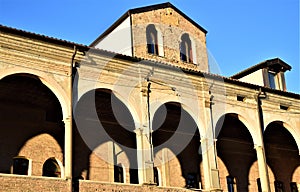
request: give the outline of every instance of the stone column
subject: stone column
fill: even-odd
[[[211,184],[211,179],[210,168],[209,157],[207,151],[207,140],[208,139],[204,138],[200,140],[201,144],[202,159],[203,169],[204,181],[202,181],[202,188],[204,185],[205,189],[210,188]]]
[[[211,138],[210,138],[201,139],[201,141],[202,159],[204,176],[204,181],[205,189],[209,190],[210,191],[221,191],[220,188],[219,175],[219,171],[217,166],[215,148],[215,144],[216,140],[212,140]]]
[[[72,122],[70,117],[67,118],[63,120],[65,128],[65,133],[64,140],[65,138],[64,149],[64,155],[65,173],[65,178],[68,179],[72,178]]]
[[[154,164],[154,158],[152,140],[152,133],[150,119],[150,111],[149,107],[150,103],[150,88],[151,84],[148,79],[148,81],[141,81],[140,84],[140,96],[139,100],[140,104],[141,118],[140,127],[135,130],[136,135],[137,147],[138,172],[139,178],[139,184],[153,184],[154,182],[154,174],[153,170]]]
[[[262,146],[256,145],[255,144],[255,148],[257,155],[258,165],[259,171],[259,175],[261,183],[262,192],[270,192],[269,178],[268,175],[267,165],[266,163],[264,150]]]
[[[110,141],[112,142],[108,142],[108,149],[107,153],[108,157],[108,178],[109,182],[114,182],[114,165],[116,164],[114,156],[115,152],[114,154],[114,144],[113,142],[115,141]]]
[[[214,137],[214,131],[212,115],[212,96],[211,99],[207,99],[205,102],[205,122],[207,122],[205,130],[206,130],[205,136],[206,137],[201,139],[201,148],[203,165],[205,190],[210,191],[223,191],[220,189],[219,172],[217,165],[216,143],[216,139]]]
[[[161,176],[162,184],[160,185],[165,186],[170,186],[170,181],[169,183],[170,178],[169,169],[169,165],[168,150],[164,148],[163,150],[162,148],[162,168],[161,173],[162,171]]]
[[[136,135],[137,147],[137,153],[138,169],[139,183],[142,184],[153,184],[154,182],[153,167],[153,163],[151,155],[152,152],[150,151],[152,150],[147,136],[148,135],[144,128],[140,128],[135,130]]]

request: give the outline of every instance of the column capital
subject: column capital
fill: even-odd
[[[133,131],[137,134],[136,135],[140,136],[143,135],[144,129],[145,128],[137,128]]]
[[[63,123],[67,123],[71,121],[71,117],[67,117],[61,121],[65,122]]]
[[[254,148],[255,150],[262,149],[262,145],[260,145],[254,144]]]

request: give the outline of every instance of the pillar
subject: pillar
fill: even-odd
[[[221,191],[220,188],[219,175],[219,171],[217,166],[215,148],[215,142],[217,141],[211,138],[204,138],[200,140],[201,144],[202,157],[204,180],[205,189],[211,191]]]
[[[150,88],[151,84],[148,76],[147,81],[140,81],[140,94],[139,103],[141,114],[140,112],[141,118],[140,127],[135,130],[136,135],[137,147],[138,172],[139,180],[139,184],[154,184],[154,173],[153,169],[154,165],[154,159],[152,139],[152,133],[150,119],[150,95],[151,91]]]
[[[140,128],[135,130],[136,135],[137,147],[137,154],[138,168],[139,184],[152,184],[154,183],[153,164],[154,163],[152,158],[151,155],[152,154],[151,149],[150,143],[147,136],[149,134],[142,128]]]
[[[63,120],[65,128],[65,133],[64,140],[65,138],[64,149],[65,153],[64,156],[65,174],[65,178],[68,179],[72,178],[72,122],[70,117]]]
[[[162,148],[162,168],[161,172],[162,171],[161,175],[162,179],[161,177],[162,182],[161,185],[165,187],[166,186],[170,186],[170,179],[172,179],[169,172],[169,165],[168,150],[164,148],[163,150]]]
[[[256,151],[258,163],[259,173],[260,180],[261,184],[262,192],[270,192],[269,178],[268,175],[267,165],[266,163],[264,150],[262,146],[256,145],[254,147]]]
[[[205,130],[207,131],[202,135],[206,135],[200,140],[201,144],[202,160],[203,165],[204,177],[204,184],[205,190],[210,191],[222,191],[220,188],[219,171],[217,165],[216,143],[217,140],[215,139],[212,115],[212,108],[213,104],[212,99],[214,97],[210,97],[210,99],[206,99],[205,102],[205,122],[207,122]]]
[[[114,141],[111,141],[107,143],[108,147],[107,156],[108,154],[108,181],[110,182],[114,182],[114,165],[116,165],[116,161],[114,157],[115,154]]]

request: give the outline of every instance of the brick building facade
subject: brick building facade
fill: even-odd
[[[73,43],[4,26],[0,26],[0,178],[0,191],[178,191],[280,191],[297,192],[300,182],[300,109],[299,94],[287,92],[283,74],[292,68],[279,58],[264,61],[231,77],[224,77],[210,73],[206,47],[206,30],[189,18],[170,3],[156,5],[129,10],[115,23],[89,46]]]

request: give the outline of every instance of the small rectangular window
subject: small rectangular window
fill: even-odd
[[[284,105],[280,105],[280,109],[283,110],[288,110],[290,108],[288,106]]]
[[[243,101],[245,101],[245,97],[240,95],[237,95],[237,101],[245,102]]]
[[[13,159],[13,174],[25,175],[29,175],[30,162],[31,161],[23,156],[19,156],[14,158]]]
[[[124,173],[123,168],[121,164],[117,165],[114,165],[114,182],[117,182],[124,183]]]
[[[158,187],[160,185],[159,180],[159,176],[157,167],[155,167],[153,168],[154,176],[154,184],[155,182]]]
[[[269,87],[275,89],[276,88],[275,79],[276,74],[272,72],[269,71],[268,73]]]
[[[235,187],[235,178],[231,176],[227,176],[226,178],[228,190],[228,192],[235,192],[235,189],[234,191]]]
[[[262,192],[261,183],[260,178],[258,178],[257,181],[258,192]]]
[[[291,182],[290,184],[291,192],[300,192],[298,190],[297,183],[295,182]]]
[[[284,186],[282,181],[274,181],[275,191],[276,192],[284,192]]]
[[[186,181],[186,188],[199,188],[199,179],[196,173],[188,173]]]
[[[282,89],[281,86],[282,88],[279,78],[279,74],[272,71],[269,71],[268,73],[269,87],[273,89],[277,89],[282,90]]]

